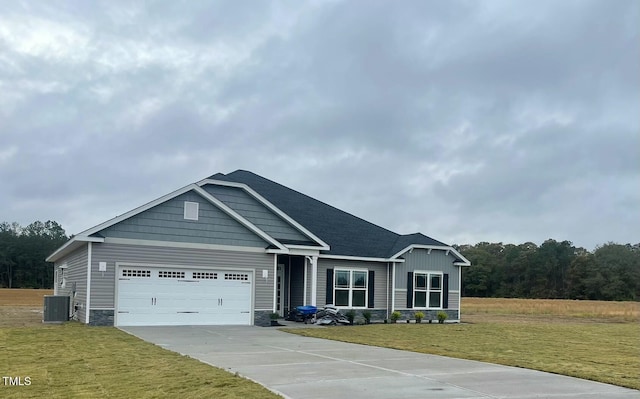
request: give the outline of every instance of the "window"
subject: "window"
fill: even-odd
[[[195,279],[217,279],[217,273],[211,272],[192,272],[192,277]]]
[[[159,271],[158,273],[158,277],[161,278],[173,278],[184,279],[185,277],[185,272],[183,271]]]
[[[123,269],[122,272],[122,277],[142,277],[146,278],[151,277],[151,271],[149,270],[133,269]]]
[[[249,278],[247,274],[229,273],[225,273],[224,278],[226,280],[233,280],[248,281]]]
[[[442,308],[443,304],[442,298],[443,294],[443,273],[423,272],[414,272],[414,308],[424,308],[437,309]]]
[[[334,305],[345,307],[363,308],[367,307],[367,295],[368,271],[364,270],[344,270],[336,269],[334,275]]]
[[[197,221],[199,216],[199,203],[195,202],[184,201],[184,219],[187,220],[192,220]]]

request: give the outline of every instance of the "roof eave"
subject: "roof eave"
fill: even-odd
[[[74,236],[45,259],[47,263],[48,262],[55,262],[68,254],[72,252],[86,243],[91,242],[100,243],[104,242],[104,237]]]

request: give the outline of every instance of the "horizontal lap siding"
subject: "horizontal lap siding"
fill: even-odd
[[[326,306],[326,297],[327,269],[343,268],[346,269],[352,268],[372,270],[375,271],[374,302],[375,309],[385,309],[386,300],[387,302],[388,272],[387,263],[342,260],[326,259],[320,258],[318,262],[318,280],[317,303],[318,307]]]
[[[108,244],[92,244],[92,267],[91,308],[113,308],[115,291],[115,263],[134,263],[147,264],[155,266],[177,266],[205,268],[255,269],[254,285],[255,309],[271,309],[273,305],[273,286],[274,282],[273,263],[273,255],[260,253],[165,247],[149,247],[138,245]],[[98,272],[100,261],[107,262],[107,272]],[[268,279],[263,278],[262,270],[268,270]]]
[[[395,292],[395,297],[394,308],[395,310],[402,309],[406,309],[407,307],[407,290],[405,289],[396,289]]]
[[[58,295],[68,296],[72,296],[72,287],[75,282],[76,294],[75,299],[71,297],[71,307],[75,304],[79,305],[77,316],[78,320],[85,321],[86,301],[87,264],[88,260],[88,247],[85,245],[55,263],[56,268],[66,263],[67,267],[65,272],[66,280],[66,288],[58,287]]]
[[[241,246],[266,247],[268,244],[254,233],[195,192],[187,192],[130,218],[122,221],[99,232],[102,236],[107,237],[193,243]],[[199,205],[199,219],[196,221],[184,219],[184,201],[197,202]]]
[[[460,309],[459,304],[460,306],[459,299],[459,292],[455,291],[449,291],[448,300],[448,305],[449,303],[448,309]]]
[[[203,188],[214,196],[262,230],[274,238],[285,240],[308,241],[310,239],[296,229],[242,189],[242,188],[211,185],[207,185]]]

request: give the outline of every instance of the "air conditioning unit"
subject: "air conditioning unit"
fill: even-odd
[[[44,315],[43,322],[47,323],[56,322],[63,322],[69,320],[70,298],[69,296],[44,295]]]

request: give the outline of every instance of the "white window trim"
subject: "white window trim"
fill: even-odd
[[[413,295],[413,309],[437,310],[441,310],[445,308],[443,308],[444,296],[444,273],[441,271],[429,271],[415,270],[413,276],[413,292],[410,294]],[[440,292],[440,307],[429,307],[429,300],[431,292]],[[416,289],[416,279],[418,274],[426,275],[426,279],[427,285],[426,290],[420,289]],[[416,292],[426,292],[426,305],[428,306],[422,307],[416,306]],[[440,275],[440,290],[431,290],[431,275]]]
[[[342,309],[368,309],[369,277],[369,270],[360,268],[334,268],[333,279],[333,303],[337,308]],[[338,272],[350,272],[349,288],[339,287],[336,286],[336,281]],[[342,306],[336,305],[336,290],[348,290],[349,294],[348,296],[349,302],[348,306]],[[365,288],[353,288],[353,272],[364,272],[366,277],[365,278]],[[353,306],[353,294],[352,296],[354,290],[361,291],[365,291],[365,297],[364,306]]]
[[[198,221],[199,217],[199,202],[185,201],[184,204],[184,219],[187,220]],[[195,213],[195,216],[192,214]]]

